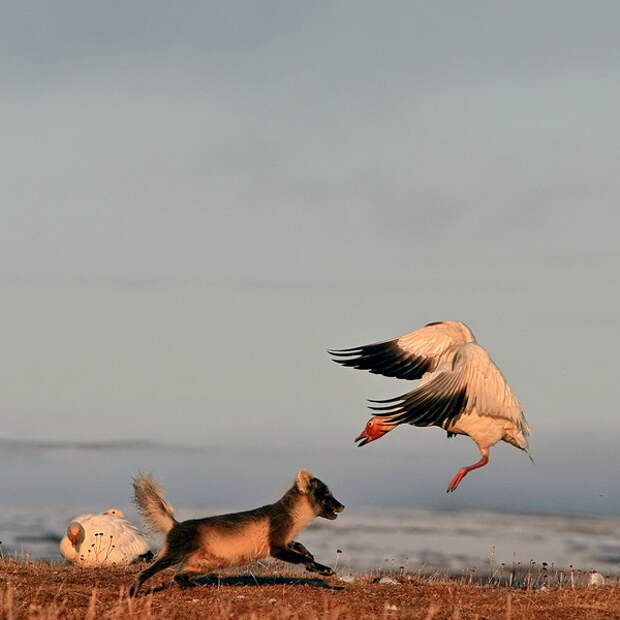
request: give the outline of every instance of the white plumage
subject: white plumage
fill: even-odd
[[[124,513],[118,509],[110,509],[101,514],[82,514],[71,521],[60,543],[60,551],[64,558],[76,565],[83,566],[96,566],[127,565],[137,560],[142,556],[149,554],[150,545],[147,537],[126,519]]]
[[[382,405],[369,407],[379,413],[367,423],[366,429],[357,439],[364,445],[382,436],[398,425],[405,423],[417,426],[438,426],[446,430],[449,436],[456,434],[469,435],[477,444],[483,458],[472,466],[461,468],[448,487],[448,491],[454,491],[464,476],[470,471],[487,464],[490,447],[503,440],[526,452],[529,448],[527,438],[530,431],[520,404],[497,367],[483,348],[477,344],[472,332],[464,323],[455,321],[433,323],[396,339],[348,349],[330,351],[337,363],[387,376],[412,380],[421,379],[417,388],[399,397],[373,402]]]

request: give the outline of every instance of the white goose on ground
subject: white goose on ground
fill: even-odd
[[[64,558],[76,565],[83,566],[97,566],[126,565],[142,559],[150,559],[152,555],[148,538],[126,519],[124,514],[120,509],[112,508],[101,514],[84,514],[73,519],[69,525],[65,534],[60,542],[60,552]]]
[[[399,397],[371,402],[382,405],[369,407],[380,412],[368,421],[364,430],[356,439],[360,447],[381,437],[397,426],[404,423],[416,426],[438,426],[447,431],[449,437],[460,434],[467,435],[477,444],[482,458],[474,464],[460,469],[451,481],[447,491],[453,492],[468,472],[486,465],[489,460],[489,448],[501,440],[529,453],[528,436],[530,432],[521,405],[485,349],[477,344],[472,332],[464,323],[456,321],[433,322],[399,338],[374,344],[347,349],[329,351],[337,363],[390,377],[421,381],[417,388]]]

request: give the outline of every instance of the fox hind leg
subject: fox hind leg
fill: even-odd
[[[158,572],[178,563],[178,559],[170,556],[163,556],[138,574],[134,583],[129,590],[129,596],[131,597],[135,596],[142,584],[147,580]]]
[[[197,555],[187,556],[175,574],[174,581],[181,589],[190,588],[198,585],[195,580],[211,573],[221,565],[213,556]]]
[[[204,575],[204,573],[195,571],[179,571],[174,576],[174,582],[178,585],[180,589],[186,589],[194,587],[198,585],[195,580],[196,579]]]

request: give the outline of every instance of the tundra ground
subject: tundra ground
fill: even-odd
[[[377,582],[378,574],[360,575],[354,583],[345,583],[336,578],[320,578],[282,565],[240,576],[231,575],[206,579],[204,584],[183,591],[171,583],[171,571],[164,571],[152,579],[139,597],[129,600],[127,591],[140,567],[97,569],[82,569],[57,564],[0,559],[0,616],[5,619],[102,619],[113,618],[166,619],[223,618],[308,620],[316,618],[341,619],[365,618],[439,620],[517,620],[558,620],[620,618],[620,587],[616,584],[594,587],[551,584],[542,589],[513,588],[488,584],[477,585],[461,579],[437,575],[430,577],[392,575],[392,579],[401,583],[383,584]]]

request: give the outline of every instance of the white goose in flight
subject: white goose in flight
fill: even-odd
[[[474,464],[460,469],[449,484],[447,491],[453,492],[468,472],[486,465],[489,460],[489,449],[501,439],[530,454],[527,437],[530,432],[521,405],[485,349],[477,344],[472,332],[464,323],[456,321],[434,322],[394,340],[347,349],[329,351],[337,363],[390,377],[421,381],[417,388],[399,397],[371,402],[382,405],[369,407],[379,412],[368,421],[364,430],[355,440],[362,446],[381,437],[398,425],[405,423],[416,426],[438,426],[447,431],[449,437],[458,434],[467,435],[475,441],[481,453],[481,459]]]
[[[101,514],[85,514],[74,518],[68,526],[65,534],[60,542],[60,551],[64,558],[79,566],[98,566],[127,565],[135,561],[151,557],[149,539],[126,519],[124,513],[119,509],[112,508]]]

